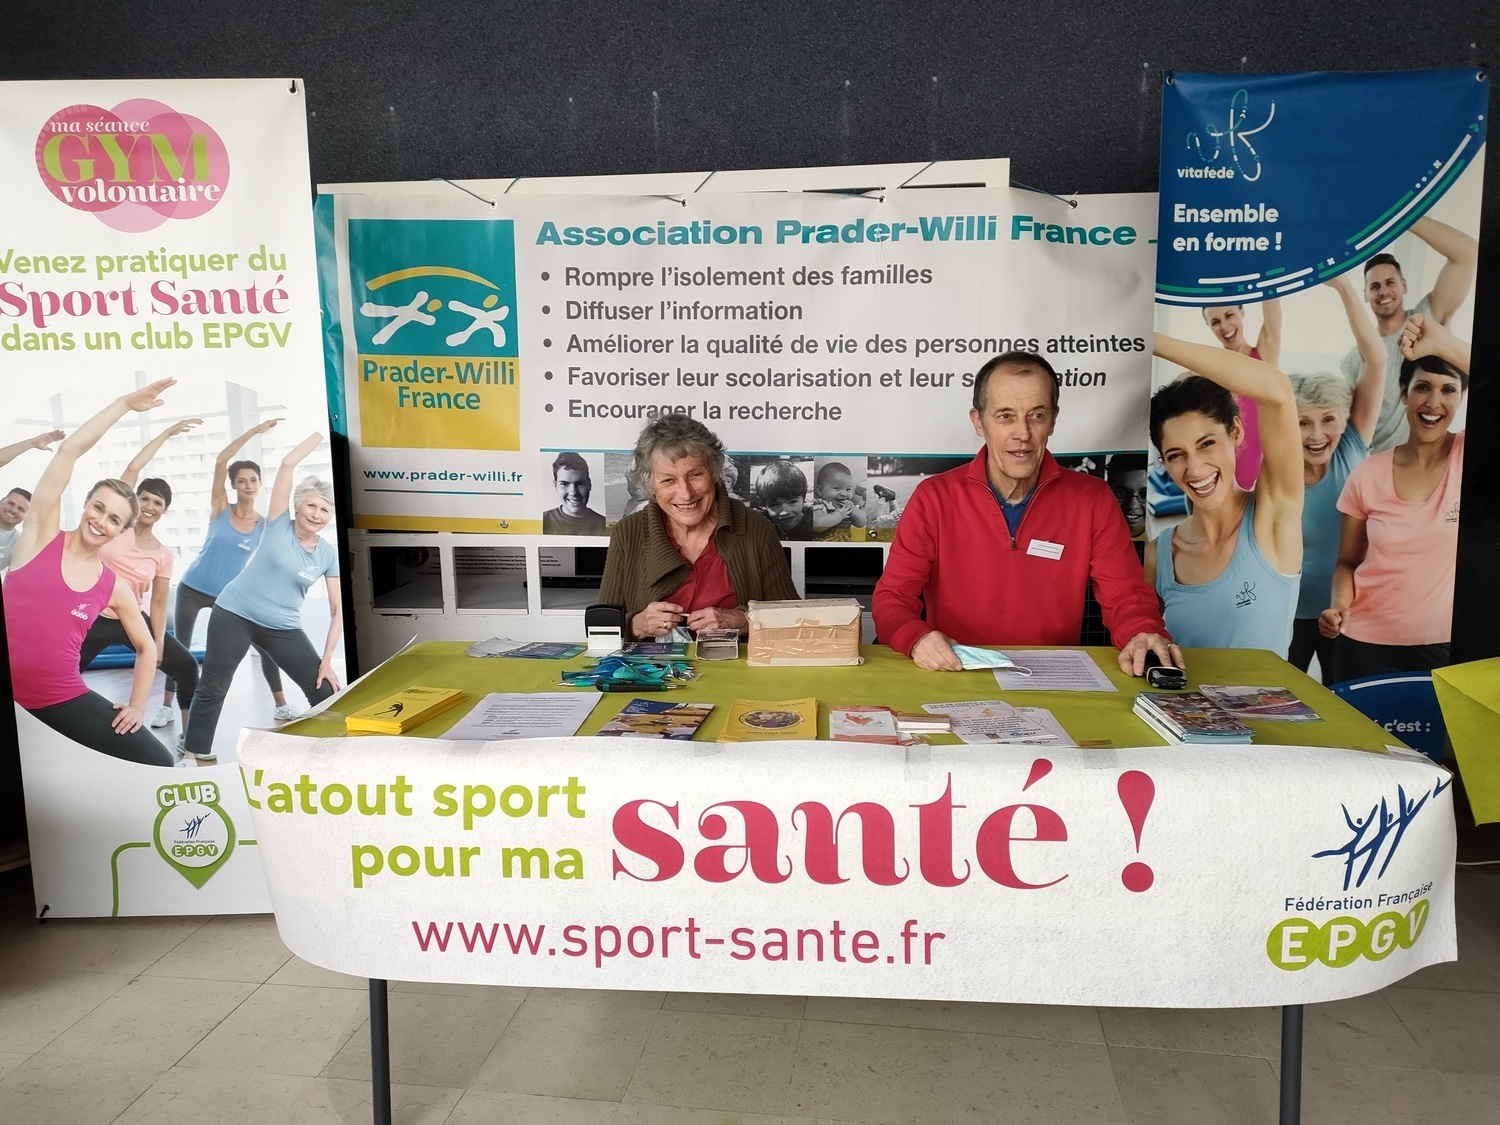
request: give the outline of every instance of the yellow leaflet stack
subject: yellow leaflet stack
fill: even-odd
[[[457,689],[413,686],[346,717],[346,729],[351,732],[391,734],[401,734],[464,700],[466,695]]]
[[[818,731],[816,698],[774,701],[735,700],[729,711],[718,742],[764,741],[769,740],[816,740]]]

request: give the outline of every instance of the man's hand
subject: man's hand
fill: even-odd
[[[934,630],[924,635],[912,648],[911,658],[918,667],[928,670],[949,671],[962,671],[962,663],[952,649],[950,640],[941,632]]]
[[[1134,636],[1119,653],[1119,666],[1127,675],[1138,677],[1144,675],[1147,655],[1153,651],[1164,664],[1186,670],[1185,659],[1180,648],[1163,635],[1152,633],[1141,633]]]

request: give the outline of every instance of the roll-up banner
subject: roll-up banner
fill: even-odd
[[[1176,73],[1164,80],[1157,287],[1157,415],[1165,420],[1154,455],[1148,499],[1154,542],[1146,561],[1167,601],[1167,623],[1184,645],[1224,646],[1240,622],[1276,603],[1292,580],[1291,660],[1322,675],[1396,735],[1441,755],[1443,739],[1426,674],[1448,663],[1489,82],[1475,69],[1421,72],[1220,76]],[[1254,496],[1227,581],[1202,582],[1207,553],[1252,492]],[[1227,365],[1230,354],[1260,360],[1290,378],[1297,424],[1293,434],[1262,367]],[[1219,415],[1189,372],[1229,385],[1234,407]],[[1284,538],[1300,510],[1300,552]]]
[[[974,370],[996,354],[1015,349],[1044,353],[1063,378],[1060,419],[1050,448],[1087,472],[1133,472],[1142,491],[1155,214],[1148,195],[1092,196],[1070,201],[1021,190],[960,188],[841,194],[794,192],[621,197],[500,195],[492,201],[438,185],[439,195],[383,194],[374,185],[334,197],[322,251],[336,263],[325,280],[325,316],[340,329],[344,403],[336,413],[349,431],[356,528],[598,536],[639,503],[623,472],[642,424],[665,412],[687,413],[718,433],[729,454],[728,486],[741,500],[780,518],[783,539],[889,540],[916,480],[971,457],[979,442],[968,419]],[[844,502],[849,518],[815,532],[805,510]]]
[[[298,525],[292,479],[330,478],[303,91],[301,81],[277,80],[8,83],[0,100],[0,191],[5,199],[0,249],[0,360],[10,409],[0,431],[0,544],[6,624],[37,907],[49,915],[188,914],[263,911],[270,907],[233,754],[239,731],[306,707],[299,685],[328,670],[342,678],[342,653],[317,668],[331,636],[330,583],[338,583],[332,506],[299,494],[316,515]],[[295,527],[308,562],[288,580],[275,642],[235,658],[238,630],[228,630],[212,692],[204,643],[228,621],[218,604],[265,536]],[[154,650],[162,666],[153,679],[137,671],[137,653]],[[250,618],[266,620],[272,610],[259,601],[238,606]]]

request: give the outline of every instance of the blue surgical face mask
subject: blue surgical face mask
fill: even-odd
[[[1018,667],[1005,653],[995,650],[960,644],[952,644],[952,650],[959,659],[964,670],[995,669],[1004,669],[1018,674],[1029,675],[1031,670]]]

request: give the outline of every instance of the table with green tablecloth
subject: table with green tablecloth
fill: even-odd
[[[829,708],[834,706],[879,705],[918,712],[924,704],[1002,698],[1015,706],[1047,707],[1079,745],[1151,746],[1164,741],[1130,711],[1135,694],[1147,688],[1143,680],[1127,676],[1119,669],[1115,649],[1084,648],[1120,691],[1116,692],[1043,692],[1000,689],[991,671],[931,672],[917,668],[911,661],[883,645],[864,646],[862,665],[839,667],[747,667],[745,660],[696,662],[700,679],[677,690],[648,697],[675,702],[710,702],[716,707],[695,736],[699,742],[717,738],[730,704],[738,698],[769,700],[814,697],[819,701],[819,737],[826,737]],[[371,672],[336,700],[329,710],[284,728],[287,732],[317,737],[343,734],[343,716],[375,703],[412,684],[456,688],[466,693],[465,701],[410,731],[418,737],[440,737],[488,693],[569,690],[559,687],[561,670],[588,667],[592,659],[552,660],[468,657],[463,642],[426,642],[409,647]],[[1376,751],[1398,741],[1315,681],[1264,650],[1200,649],[1187,652],[1190,688],[1202,684],[1287,687],[1320,715],[1321,723],[1251,722],[1257,740],[1290,745],[1354,747]],[[577,733],[592,735],[635,696],[628,692],[604,694]],[[937,735],[933,741],[958,742],[953,735]]]
[[[699,680],[653,699],[715,704],[694,741],[590,737],[638,693],[600,693],[576,736],[481,742],[443,736],[489,693],[559,691],[559,673],[591,662],[468,657],[462,643],[427,642],[400,652],[314,715],[276,731],[244,731],[238,751],[241,771],[282,940],[303,959],[370,980],[376,1093],[388,1088],[385,980],[1129,1006],[1283,1006],[1283,1112],[1297,1107],[1302,1004],[1368,994],[1456,953],[1453,901],[1454,824],[1451,775],[1418,754],[1386,751],[1396,740],[1321,686],[1267,651],[1189,650],[1189,684],[1290,688],[1322,721],[1252,723],[1253,745],[1169,746],[1130,710],[1145,682],[1120,673],[1114,649],[1084,649],[1118,691],[1002,691],[991,671],[927,672],[883,646],[865,647],[862,666],[749,668],[744,661],[698,662]],[[910,747],[826,740],[831,707],[882,705],[900,709],[998,698],[1015,707],[1045,707],[1078,745],[963,745],[950,733]],[[715,742],[733,701],[817,698],[821,741]],[[466,700],[402,736],[347,736],[343,717],[415,685],[463,690]]]

